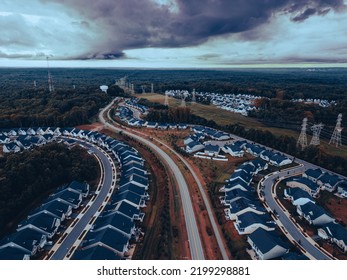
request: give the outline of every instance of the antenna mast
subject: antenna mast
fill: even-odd
[[[47,55],[47,64],[48,80],[49,92],[54,92],[54,87],[52,77],[50,72],[49,63],[49,58]]]
[[[303,150],[307,147],[307,137],[306,133],[307,127],[307,118],[304,118],[303,120],[301,132],[297,142],[297,147],[301,147],[302,151]]]
[[[338,116],[336,125],[333,133],[331,139],[330,138],[329,144],[335,144],[337,148],[340,145],[342,145],[341,136],[342,127],[341,126],[342,119],[342,115],[341,112]]]

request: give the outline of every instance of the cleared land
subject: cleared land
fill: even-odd
[[[222,125],[238,124],[243,126],[249,129],[254,129],[267,130],[277,136],[284,135],[291,136],[297,139],[299,136],[299,132],[293,130],[281,128],[274,127],[270,127],[257,120],[253,118],[243,116],[243,115],[235,113],[220,109],[213,105],[206,105],[198,103],[193,104],[189,102],[186,103],[189,108],[190,108],[192,113],[208,120],[214,120],[217,124]],[[329,145],[327,140],[321,140],[321,148],[328,154],[335,156],[341,156],[347,158],[347,148],[344,146],[338,148],[332,145]],[[143,95],[139,94],[135,97],[141,98],[145,98],[153,102],[157,102],[163,104],[165,100],[165,96],[158,94],[149,94]],[[178,107],[181,105],[181,101],[170,97],[169,100],[169,107]],[[309,142],[312,136],[308,136],[308,140]]]

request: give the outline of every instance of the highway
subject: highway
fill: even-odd
[[[56,249],[49,259],[54,260],[61,260],[65,258],[68,254],[70,255],[75,248],[74,247],[75,242],[79,239],[79,237],[88,226],[94,216],[102,205],[106,198],[112,185],[113,175],[112,165],[109,158],[102,152],[97,148],[90,144],[83,141],[75,141],[84,146],[88,149],[93,151],[94,153],[99,159],[102,165],[102,173],[103,179],[100,191],[97,196],[95,200],[90,205],[88,209],[84,214],[80,214],[76,219],[78,218],[78,222],[73,226],[69,227],[65,232],[67,234],[64,240],[60,243],[53,245],[53,249]]]
[[[284,227],[284,231],[289,239],[292,241],[300,242],[301,247],[307,252],[306,254],[310,259],[325,260],[331,259],[313,244],[316,243],[309,237],[304,235],[301,231],[293,222],[288,216],[288,212],[285,212],[278,204],[275,198],[275,194],[273,192],[273,187],[277,178],[300,173],[304,171],[305,167],[301,166],[299,167],[295,167],[291,169],[276,173],[271,175],[264,180],[262,184],[264,187],[264,197],[267,205],[273,212],[276,211],[279,221],[280,222],[276,221],[280,227],[282,226]]]
[[[141,142],[145,145],[150,148],[158,154],[163,160],[171,171],[174,176],[179,187],[180,195],[182,203],[187,231],[190,250],[191,254],[191,258],[194,260],[203,260],[205,259],[197,223],[195,217],[189,192],[188,187],[183,175],[178,167],[172,159],[161,149],[156,145],[150,141],[142,137],[125,130],[118,128],[107,122],[103,116],[106,111],[112,106],[113,102],[111,103],[99,112],[99,120],[104,124],[106,128],[112,130],[116,132],[122,131],[122,133],[131,137]]]

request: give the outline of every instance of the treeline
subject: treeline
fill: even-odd
[[[325,108],[319,106],[314,104],[308,104],[292,102],[286,100],[274,99],[262,99],[256,103],[258,103],[258,110],[249,112],[249,117],[254,117],[262,121],[275,126],[283,124],[287,127],[291,124],[298,128],[301,124],[304,117],[308,118],[308,122],[313,123],[319,123],[321,122],[325,125],[335,126],[338,113],[347,112],[347,99],[339,102],[335,105]],[[342,126],[347,126],[347,116],[342,119]]]
[[[191,113],[191,111],[189,107],[178,107],[174,108],[170,108],[165,110],[157,110],[151,109],[146,117],[146,121],[173,123],[193,123],[195,124],[208,126],[215,127],[216,123],[215,122],[210,120],[206,120],[206,119]]]
[[[96,179],[99,173],[99,167],[97,161],[83,149],[79,147],[68,149],[64,144],[52,143],[32,150],[16,154],[5,154],[4,157],[0,157],[0,238],[8,229],[8,224],[13,226],[13,222],[19,219],[25,218],[26,214],[39,205],[48,195],[56,190],[56,188],[73,180],[84,181],[92,181]]]
[[[59,90],[54,92],[50,92],[43,90],[31,90],[11,91],[1,94],[0,113],[0,127],[4,128],[23,127],[52,126],[73,126],[87,123],[91,117],[98,113],[99,109],[105,106],[111,100],[110,96],[95,88],[87,90]]]

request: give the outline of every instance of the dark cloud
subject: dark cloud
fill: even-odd
[[[276,14],[288,14],[294,22],[302,22],[314,15],[323,16],[332,10],[338,12],[345,8],[343,0],[188,0],[173,0],[177,9],[173,11],[170,5],[159,5],[153,0],[97,0],[40,0],[44,2],[54,2],[62,5],[67,9],[83,18],[83,24],[88,27],[90,22],[99,27],[98,32],[103,35],[101,41],[90,42],[90,53],[81,57],[95,59],[114,59],[124,57],[123,51],[129,49],[153,47],[162,47],[166,48],[191,46],[195,46],[205,42],[212,37],[246,32],[251,31],[260,26],[271,21],[272,17]],[[256,35],[252,34],[255,40]]]

